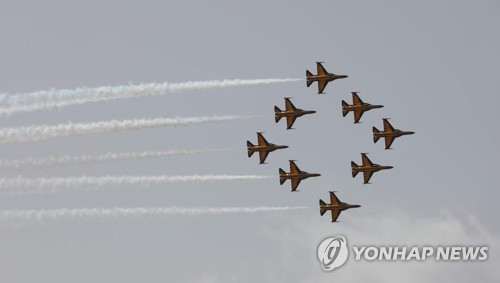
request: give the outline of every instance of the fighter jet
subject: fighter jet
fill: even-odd
[[[317,66],[317,75],[313,75],[309,70],[306,70],[307,86],[308,87],[315,81],[319,82],[318,83],[318,94],[324,93],[323,92],[329,82],[339,79],[347,78],[349,76],[345,75],[337,75],[332,73],[328,73],[322,64],[324,62],[316,62]]]
[[[382,105],[373,105],[368,103],[364,103],[360,98],[357,93],[358,92],[352,92],[353,105],[350,105],[343,100],[342,101],[342,112],[344,117],[351,111],[353,111],[354,115],[354,123],[358,123],[364,113],[365,112],[374,109],[381,108],[384,106]]]
[[[286,173],[283,169],[279,168],[280,185],[284,185],[283,184],[287,179],[291,179],[291,184],[292,192],[296,191],[297,188],[301,181],[310,177],[317,177],[322,175],[320,174],[312,173],[304,172],[306,171],[301,171],[298,167],[294,162],[294,160],[289,160],[290,166],[290,173]]]
[[[378,143],[377,142],[381,137],[385,138],[385,149],[390,149],[390,148],[392,144],[396,137],[397,138],[406,135],[411,135],[415,133],[416,132],[408,131],[402,131],[398,129],[394,129],[392,125],[389,123],[388,118],[383,118],[384,131],[380,131],[375,127],[373,127],[373,137],[374,143]]]
[[[330,191],[330,204],[326,204],[323,200],[319,200],[320,207],[320,211],[321,215],[325,215],[326,211],[331,210],[332,218],[332,222],[338,222],[336,221],[342,211],[345,210],[352,208],[357,208],[362,206],[358,205],[353,205],[342,202],[339,200],[333,191]]]
[[[372,163],[370,159],[367,157],[366,153],[361,153],[362,159],[362,164],[363,165],[359,166],[353,161],[351,161],[352,172],[352,176],[353,178],[360,172],[362,172],[364,176],[364,184],[368,184],[371,177],[372,177],[373,173],[377,172],[381,170],[391,169],[394,167],[390,166],[384,166]]]
[[[289,147],[285,145],[277,145],[267,142],[267,140],[263,137],[262,133],[258,132],[257,135],[258,141],[258,145],[254,145],[249,141],[247,141],[247,145],[248,155],[249,159],[253,154],[253,153],[258,151],[259,152],[260,164],[264,164],[267,157],[270,152],[280,149],[285,149]]]
[[[317,113],[315,112],[317,111],[307,110],[303,110],[295,107],[290,100],[291,99],[287,97],[286,99],[285,97],[285,111],[283,111],[279,108],[276,106],[274,106],[275,114],[275,122],[278,123],[282,117],[286,117],[287,123],[287,130],[289,129],[293,129],[292,127],[296,119],[304,115]]]

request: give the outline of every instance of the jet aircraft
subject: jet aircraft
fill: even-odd
[[[322,94],[328,83],[337,79],[341,79],[349,77],[346,75],[337,75],[332,73],[328,73],[322,64],[324,62],[316,62],[317,66],[317,75],[313,75],[309,70],[306,70],[307,87],[309,87],[313,82],[317,81],[318,83],[318,94]]]
[[[267,157],[270,152],[280,149],[285,149],[289,147],[285,145],[276,145],[268,142],[260,132],[258,132],[257,135],[258,141],[258,145],[254,145],[249,141],[247,141],[247,145],[248,155],[249,159],[253,154],[253,153],[258,151],[259,152],[260,164],[264,164]]]
[[[352,208],[357,208],[362,206],[358,205],[353,205],[342,202],[339,200],[333,191],[330,191],[330,204],[326,204],[323,200],[319,199],[320,208],[320,212],[322,216],[329,210],[331,211],[332,221],[330,222],[337,222],[337,219],[342,211]]]
[[[280,182],[281,186],[287,179],[291,179],[291,184],[292,192],[296,190],[301,181],[310,177],[317,177],[322,175],[320,174],[314,173],[310,173],[303,171],[301,171],[295,163],[294,160],[289,160],[290,166],[290,173],[286,173],[283,169],[279,168],[279,172]]]
[[[415,133],[416,132],[408,131],[403,131],[398,129],[394,129],[394,127],[389,123],[388,118],[384,118],[383,121],[384,131],[380,131],[375,127],[373,127],[373,137],[374,143],[378,143],[377,142],[382,136],[385,140],[385,149],[389,149],[396,138],[406,135],[411,135]]]
[[[377,172],[381,170],[391,169],[394,167],[390,166],[384,166],[377,164],[372,163],[370,159],[367,157],[366,153],[361,153],[362,159],[362,164],[363,165],[359,166],[353,161],[351,161],[352,173],[352,177],[354,178],[358,173],[362,172],[364,177],[364,184],[370,183],[369,182],[370,178],[372,177],[373,173]]]
[[[354,123],[359,123],[360,120],[364,112],[374,109],[381,108],[384,106],[382,105],[373,105],[368,103],[364,103],[360,98],[357,93],[358,92],[352,92],[353,105],[349,105],[348,103],[343,100],[342,101],[342,112],[344,117],[351,111],[353,111],[354,117]]]
[[[296,119],[304,115],[317,113],[315,112],[317,111],[309,110],[303,110],[295,107],[292,103],[290,99],[291,98],[285,98],[285,111],[283,111],[279,108],[276,106],[274,107],[275,113],[275,122],[277,123],[279,122],[281,118],[286,117],[287,127],[287,129],[293,129],[292,127]]]

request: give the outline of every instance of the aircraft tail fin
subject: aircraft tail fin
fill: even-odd
[[[327,210],[324,206],[326,206],[326,203],[322,200],[320,198],[319,202],[320,206],[320,211],[321,215],[324,215]]]
[[[254,147],[254,145],[249,141],[247,141],[248,153],[248,157],[251,157],[255,151],[256,150],[250,149]]]
[[[349,107],[348,103],[343,100],[342,101],[342,106],[343,108],[342,113],[344,118],[349,112],[349,110],[345,109],[348,105]]]
[[[280,181],[280,185],[282,185],[286,180],[286,178],[284,176],[286,173],[283,169],[279,168]]]
[[[276,106],[274,106],[275,116],[275,122],[278,123],[282,117],[282,116],[275,115],[277,114],[281,112],[282,112],[280,108]]]
[[[311,79],[313,76],[313,75],[310,71],[306,70],[307,86],[308,88],[313,82],[313,80]]]
[[[378,143],[377,142],[380,138],[380,136],[379,135],[375,135],[381,132],[375,127],[373,127],[372,129],[373,131],[373,135],[374,133],[373,137],[374,143]]]
[[[352,175],[353,179],[359,172],[359,171],[353,169],[357,169],[355,168],[360,167],[353,161],[351,161]]]

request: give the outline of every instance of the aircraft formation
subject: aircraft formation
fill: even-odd
[[[369,184],[374,173],[385,170],[393,169],[392,166],[375,164],[368,158],[367,153],[361,153],[361,165],[351,160],[351,165],[352,177],[354,178],[361,172],[363,176],[363,184]],[[358,124],[365,112],[375,109],[383,108],[385,106],[366,103],[359,97],[359,92],[352,91],[352,106],[342,99],[342,114],[344,118],[351,112],[353,112],[354,124]],[[300,170],[296,163],[296,160],[289,160],[290,172],[287,172],[279,167],[279,181],[281,186],[288,180],[290,180],[292,192],[299,192],[298,188],[302,180],[313,177],[318,177],[322,175],[318,173],[311,173]],[[306,84],[308,88],[315,82],[317,82],[318,90],[318,94],[323,94],[328,83],[340,79],[348,78],[348,75],[339,75],[328,72],[322,64],[324,62],[317,62],[317,74],[315,75],[306,69]],[[277,124],[282,118],[286,118],[286,129],[291,130],[297,118],[310,114],[317,113],[313,110],[303,110],[296,107],[291,101],[290,96],[285,98],[285,110],[282,111],[278,106],[274,106],[275,118]],[[385,140],[385,150],[390,149],[395,139],[407,135],[411,135],[415,132],[396,129],[389,123],[388,118],[383,118],[383,130],[381,131],[374,127],[372,128],[373,138],[373,142],[376,144],[381,137]],[[249,159],[255,152],[259,152],[259,163],[264,164],[270,152],[281,149],[285,149],[289,147],[285,145],[276,145],[267,141],[264,137],[262,132],[257,132],[257,145],[247,140],[247,150]],[[320,210],[320,214],[324,215],[327,211],[331,211],[331,221],[336,222],[341,212],[348,209],[361,207],[356,204],[348,204],[339,200],[334,191],[330,191],[330,204],[325,203],[323,200],[319,199]]]

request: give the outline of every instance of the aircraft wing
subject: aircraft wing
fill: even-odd
[[[317,74],[318,76],[322,75],[326,75],[328,73],[321,63],[319,62],[317,62]]]
[[[360,120],[365,111],[361,110],[353,110],[354,118],[354,123],[358,123]]]
[[[324,93],[323,92],[326,87],[328,83],[328,81],[326,80],[318,80],[318,94]]]
[[[393,132],[394,130],[393,126],[391,125],[387,119],[383,119],[384,129],[385,132]]]
[[[290,173],[293,174],[299,174],[301,171],[295,163],[295,162],[291,160],[289,161],[290,163]]]
[[[341,212],[339,209],[333,209],[331,210],[332,216],[332,222],[336,222],[336,221],[339,216]]]
[[[286,117],[287,121],[287,129],[291,129],[297,117],[295,116],[288,116]]]
[[[364,180],[364,184],[370,183],[369,182],[369,181],[371,178],[374,172],[375,171],[365,171],[363,172]]]
[[[260,150],[262,151],[259,151],[259,156],[261,165],[263,163],[264,163],[269,153],[269,151],[264,150]]]
[[[334,192],[330,192],[330,204],[333,205],[335,204],[338,205],[341,203],[339,199],[337,197]]]
[[[266,139],[265,139],[261,133],[257,133],[258,141],[258,145],[260,146],[267,145],[269,144]]]
[[[389,149],[395,139],[395,137],[391,136],[386,136],[385,139],[385,149]]]
[[[291,183],[292,191],[296,191],[296,190],[299,185],[301,181],[301,179],[291,179]]]
[[[362,162],[363,166],[372,166],[373,164],[370,159],[369,159],[365,153],[362,153]]]
[[[353,105],[360,106],[364,104],[362,100],[359,97],[356,92],[352,92],[353,104]]]
[[[294,106],[289,98],[285,98],[285,109],[287,112],[291,112],[296,110],[296,107]]]

